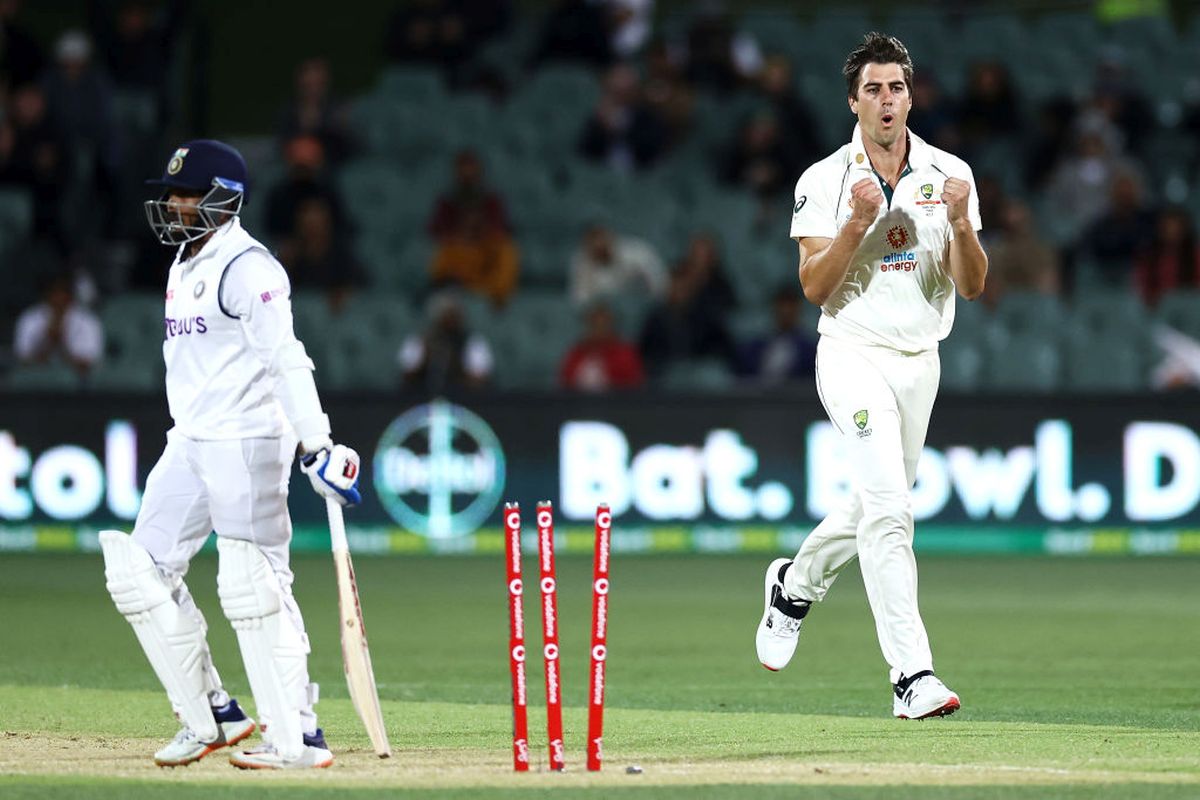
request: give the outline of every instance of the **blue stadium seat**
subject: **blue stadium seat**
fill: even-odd
[[[1155,321],[1200,340],[1200,290],[1175,290],[1163,296],[1154,315]]]
[[[374,93],[381,97],[408,104],[428,105],[441,102],[446,97],[446,89],[440,72],[435,67],[391,66],[381,71]]]
[[[43,365],[23,365],[16,367],[9,373],[4,381],[5,390],[16,392],[28,391],[33,392],[49,391],[62,392],[76,391],[84,386],[84,382],[75,370],[67,365],[59,363],[51,363]]]
[[[32,199],[28,191],[22,188],[6,187],[0,190],[0,252],[26,239],[31,231],[33,211]]]
[[[1062,357],[1057,343],[1046,339],[1038,332],[1009,336],[1001,342],[994,340],[986,347],[987,362],[984,367],[985,383],[988,389],[1019,392],[1052,392],[1060,388],[1062,380]]]
[[[1141,343],[1118,334],[1109,333],[1103,336],[1095,337],[1076,334],[1069,336],[1065,354],[1065,379],[1064,388],[1071,391],[1108,391],[1131,392],[1146,389],[1144,354],[1147,352]]]
[[[710,358],[697,358],[671,362],[657,381],[662,388],[678,391],[718,392],[730,389],[736,384],[736,379],[726,363],[720,359]]]

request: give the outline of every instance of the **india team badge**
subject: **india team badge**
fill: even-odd
[[[190,149],[181,147],[177,149],[169,161],[167,168],[168,174],[173,175],[179,173],[183,166],[183,162]]]

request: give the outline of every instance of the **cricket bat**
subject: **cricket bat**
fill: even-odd
[[[375,752],[381,758],[391,757],[391,749],[384,723],[368,647],[354,571],[346,537],[342,508],[334,499],[326,498],[326,504],[337,583],[338,595],[340,636],[345,675],[353,704],[366,729]]]

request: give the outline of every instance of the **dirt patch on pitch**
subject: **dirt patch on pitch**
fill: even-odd
[[[158,740],[67,736],[5,732],[0,733],[0,775],[95,777],[102,779],[194,783],[303,785],[310,788],[383,787],[408,788],[590,786],[772,784],[872,786],[893,785],[1042,785],[1147,783],[1200,785],[1199,774],[1175,772],[1130,772],[975,764],[854,764],[812,761],[774,755],[758,759],[679,761],[622,755],[609,761],[602,773],[588,774],[580,766],[559,775],[536,768],[528,774],[513,774],[510,760],[494,752],[451,750],[398,750],[391,759],[378,759],[369,751],[338,751],[333,768],[300,772],[249,772],[231,768],[221,750],[188,767],[162,770],[153,764],[152,753],[161,744]],[[628,775],[626,767],[636,763],[643,771]]]

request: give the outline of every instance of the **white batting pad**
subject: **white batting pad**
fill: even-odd
[[[304,750],[301,716],[308,706],[310,697],[306,659],[309,650],[307,638],[285,607],[285,598],[277,577],[264,554],[251,542],[221,537],[218,541],[219,562],[218,591],[223,610],[235,630],[260,719],[267,721],[263,737],[274,746],[284,760],[300,758]]]
[[[209,704],[209,691],[213,689],[205,673],[209,659],[203,624],[196,616],[184,612],[173,601],[171,588],[158,571],[149,553],[123,532],[110,530],[98,533],[105,561],[106,585],[119,611],[130,623],[157,676],[182,720],[205,742],[216,740],[220,735]]]

